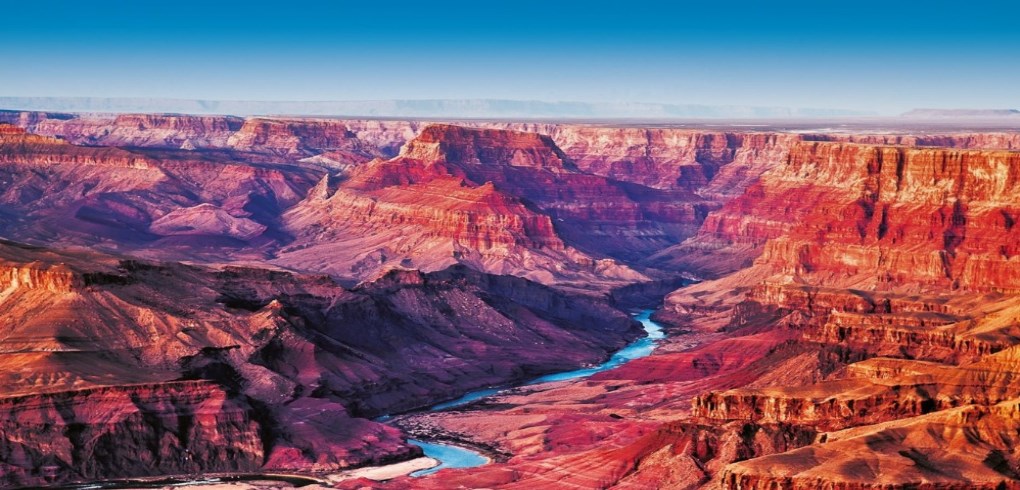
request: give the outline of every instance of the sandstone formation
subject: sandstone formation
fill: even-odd
[[[724,312],[733,331],[755,327],[789,332],[799,343],[839,349],[842,366],[812,383],[792,385],[757,382],[728,391],[711,390],[694,398],[691,416],[705,425],[739,420],[756,424],[796,423],[824,433],[803,448],[730,465],[720,473],[719,485],[729,488],[760,488],[777,485],[792,488],[889,488],[900,484],[920,488],[1009,488],[1017,485],[1009,463],[1013,446],[1003,431],[1016,431],[1017,418],[1007,414],[1018,395],[1013,384],[1017,320],[1015,234],[1011,223],[1020,200],[1020,155],[1014,152],[810,142],[797,144],[786,162],[765,173],[759,183],[704,222],[721,246],[754,260],[749,269],[671,294],[662,317],[686,323],[707,312]],[[727,297],[711,292],[725,289],[744,293]],[[953,437],[952,431],[969,431],[966,438]]]
[[[0,293],[0,486],[37,485],[143,475],[285,471],[312,474],[415,457],[408,435],[457,441],[489,451],[493,464],[388,482],[346,481],[341,488],[1019,488],[1020,458],[1016,453],[1020,320],[1020,135],[960,130],[803,131],[470,121],[455,123],[403,121],[168,115],[76,115],[0,111],[0,237]],[[655,315],[669,334],[652,355],[585,379],[515,388],[455,410],[422,414],[414,410],[482,388],[508,385],[598,362],[642,333],[618,307],[655,304],[666,287],[701,279],[670,293]],[[396,413],[391,425],[369,420]]]
[[[415,454],[394,429],[361,418],[428,405],[470,390],[601,360],[641,332],[626,316],[595,300],[566,294],[518,278],[484,275],[459,266],[436,273],[399,272],[353,289],[344,289],[328,278],[235,267],[216,270],[176,264],[156,264],[93,254],[65,253],[7,243],[1,245],[3,287],[0,309],[4,329],[2,386],[3,480],[7,485],[199,471],[327,470]]]

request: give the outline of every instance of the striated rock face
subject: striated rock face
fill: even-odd
[[[660,189],[682,189],[699,192],[706,196],[735,196],[772,163],[783,158],[791,145],[799,138],[795,135],[708,132],[676,129],[645,129],[561,126],[550,130],[551,137],[585,170],[615,179],[641,184]]]
[[[37,184],[22,172],[9,177],[20,184],[11,198],[15,213],[32,215],[25,205],[43,204],[54,229],[58,218],[74,213],[75,244],[109,243],[107,233],[119,234],[114,240],[143,248],[147,256],[225,259],[211,256],[213,246],[260,247],[243,253],[247,259],[281,253],[280,264],[365,279],[407,258],[427,268],[442,267],[460,259],[495,272],[523,274],[532,260],[576,263],[588,282],[601,270],[620,281],[644,278],[609,259],[633,263],[692,234],[708,212],[718,206],[716,197],[703,197],[692,191],[706,187],[706,178],[692,177],[674,186],[646,185],[625,171],[609,171],[589,162],[582,168],[547,136],[505,129],[472,129],[458,126],[389,122],[251,118],[245,119],[147,115],[109,117],[3,113],[6,119],[39,133],[56,135],[72,142],[96,145],[120,145],[146,149],[84,148],[50,138],[45,149],[7,143],[10,155],[25,164],[50,163],[61,176]],[[385,192],[395,196],[403,186],[427,186],[431,189],[394,200],[400,211],[375,226],[391,231],[420,219],[397,215],[445,214],[444,204],[419,212],[410,201],[429,194],[457,193],[492,182],[494,191],[461,195],[458,199],[504,200],[487,213],[498,215],[492,224],[523,217],[525,230],[511,228],[510,235],[486,225],[477,233],[470,222],[478,215],[422,220],[423,233],[447,240],[442,245],[402,244],[397,247],[375,246],[396,239],[382,236],[362,250],[357,245],[344,247],[352,252],[336,268],[322,269],[320,256],[305,258],[315,247],[303,242],[319,240],[305,218],[327,212],[320,205],[292,206],[311,191],[313,181],[322,183],[315,197],[334,196],[357,209],[378,197],[367,194]],[[712,142],[740,143],[740,138],[723,135],[701,138],[688,131],[685,139],[678,136],[646,138],[647,152],[657,152],[656,180],[681,178],[681,161],[690,157],[721,162],[742,161],[741,151]],[[82,177],[76,162],[129,165],[154,171],[128,180],[106,174]],[[542,127],[571,140],[617,138],[618,128]],[[552,249],[569,248],[571,257],[517,258],[533,242]],[[418,132],[402,154],[391,161],[364,163],[373,156],[386,154]],[[20,230],[12,236],[49,241],[59,230]],[[713,167],[714,185],[733,191],[741,185],[721,178],[726,172]],[[560,272],[539,270],[527,276],[546,281],[559,281]],[[523,207],[504,218],[498,208]],[[405,257],[412,248],[428,259]],[[342,232],[351,237],[363,234],[355,227]],[[451,179],[443,185],[431,183],[438,176]],[[757,174],[733,171],[747,181]],[[300,249],[303,256],[291,261],[289,253]],[[98,180],[94,198],[86,187]],[[335,221],[337,217],[315,216],[316,221]],[[667,162],[663,155],[675,151],[676,158]],[[686,149],[692,145],[708,148],[700,152]],[[70,199],[84,193],[85,203]],[[335,229],[320,236],[338,237]],[[40,194],[47,199],[31,203]],[[167,254],[169,244],[176,255]]]
[[[983,290],[1016,291],[1018,234],[1012,225],[1020,203],[1020,154],[1009,152],[892,148],[839,144],[817,143],[801,145],[790,157],[788,165],[777,168],[762,184],[768,199],[796,186],[798,193],[806,190],[811,196],[781,210],[787,217],[800,217],[787,232],[780,227],[764,230],[764,238],[775,238],[766,245],[759,261],[788,274],[816,274],[837,272],[852,281],[867,274],[866,282]]]
[[[430,125],[411,141],[401,153],[404,158],[432,162],[442,162],[464,165],[508,165],[512,167],[525,167],[545,170],[556,173],[576,168],[549,137],[527,132],[512,132],[504,130],[478,129],[448,125]]]
[[[1015,441],[1020,322],[1018,238],[1020,164],[1016,133],[809,133],[470,121],[454,125],[423,122],[156,115],[93,116],[0,112],[0,173],[0,234],[36,245],[0,241],[0,483],[27,486],[111,477],[216,471],[329,471],[416,456],[400,431],[466,441],[494,450],[498,461],[480,468],[370,485],[385,488],[697,488],[1010,488],[1020,481]],[[476,390],[599,362],[642,333],[634,322],[607,303],[638,304],[682,274],[711,279],[674,291],[655,315],[670,333],[654,354],[584,380],[518,388],[456,411],[397,417],[394,428],[367,419],[412,410]]]
[[[812,428],[821,434],[801,447],[730,464],[717,473],[713,484],[726,488],[1013,488],[1016,484],[1013,442],[1005,435],[1015,430],[1015,344],[1018,308],[1012,216],[1016,213],[1020,154],[1008,151],[880,146],[843,142],[803,142],[793,147],[786,162],[763,174],[761,181],[707,219],[701,231],[686,246],[710,242],[717,252],[743,257],[744,270],[670,294],[662,317],[687,324],[710,315],[725,332],[784,332],[796,346],[817,346],[838,354],[819,365],[821,377],[806,383],[770,383],[766,377],[736,388],[707,390],[693,398],[690,416],[701,424],[717,426],[733,423],[786,424]],[[983,143],[1006,145],[997,135]],[[979,145],[979,138],[951,143]]]
[[[1013,469],[1016,459],[1017,401],[989,407],[969,406],[909,419],[831,433],[824,444],[816,444],[784,453],[732,464],[722,473],[721,482],[722,488],[765,488],[779,486],[797,489],[820,488],[861,489],[884,488],[963,489],[1018,488],[1017,475]]]
[[[400,480],[380,488],[428,488],[440,484],[493,488],[577,487],[589,488],[1014,488],[1018,479],[1015,460],[1016,348],[1020,303],[1011,284],[1015,237],[1006,225],[1016,203],[1014,151],[887,147],[844,142],[802,142],[742,195],[706,219],[701,231],[684,244],[694,267],[702,257],[723,277],[684,288],[670,295],[659,317],[675,324],[673,332],[683,332],[652,355],[579,383],[502,394],[462,412],[414,418],[404,426],[451,435],[511,453],[503,463],[418,481]],[[996,265],[970,276],[968,272],[987,260]]]
[[[1016,212],[1017,167],[1020,157],[1013,152],[885,147],[840,143],[798,143],[785,162],[767,173],[741,196],[707,217],[698,235],[682,248],[689,250],[728,249],[741,260],[729,267],[746,266],[753,256],[787,274],[810,274],[827,269],[837,269],[844,281],[861,280],[901,284],[909,282],[946,287],[1013,289],[1011,269],[1015,261],[1013,216]],[[859,277],[865,270],[874,277]]]
[[[93,149],[82,149],[67,144],[59,139],[29,134],[17,127],[0,125],[0,162],[7,164],[26,164],[45,165],[62,164],[119,167],[142,169],[149,169],[153,167],[153,161],[141,155],[115,148]]]
[[[335,272],[362,276],[393,265],[431,269],[459,261],[485,270],[531,277],[545,282],[585,280],[595,276],[618,281],[637,280],[642,276],[604,257],[616,246],[665,240],[664,228],[648,218],[654,207],[631,197],[625,188],[604,178],[581,172],[549,139],[535,134],[436,125],[428,127],[393,160],[372,162],[358,168],[330,194],[326,181],[317,193],[285,215],[288,231],[298,237],[298,244],[283,251],[280,263],[304,267],[327,252],[344,257],[340,264],[353,264],[350,269]],[[692,219],[680,212],[661,221]],[[608,241],[600,239],[595,228],[610,236]],[[673,207],[660,202],[659,210]]]
[[[278,120],[257,118],[245,120],[244,124],[227,139],[225,146],[232,149],[262,153],[268,152],[274,155],[295,157],[308,156],[324,153],[337,160],[359,162],[366,161],[379,155],[376,148],[365,143],[341,121],[327,120]]]
[[[93,254],[67,253],[3,242],[0,246],[0,315],[4,342],[0,352],[0,384],[6,396],[0,400],[0,481],[7,485],[34,485],[88,479],[202,472],[332,470],[418,454],[418,448],[404,444],[398,430],[360,418],[429,405],[480,388],[599,361],[641,333],[636,323],[600,300],[560,292],[519,278],[485,275],[460,266],[431,274],[412,271],[390,273],[378,281],[347,290],[326,277],[235,267],[216,270],[170,263],[157,264]]]
[[[252,408],[230,397],[216,384],[200,381],[186,381],[155,384],[95,388],[44,394],[0,398],[0,429],[4,442],[0,447],[0,484],[7,487],[59,483],[69,478],[102,479],[111,476],[142,476],[161,473],[186,474],[199,471],[246,472],[259,470],[264,461],[264,445],[261,434],[266,428],[261,426]]]

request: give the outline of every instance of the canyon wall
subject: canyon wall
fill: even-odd
[[[1015,446],[1020,292],[1020,157],[1016,133],[826,133],[540,123],[395,121],[167,115],[82,115],[0,112],[0,215],[0,235],[26,243],[0,242],[0,383],[6,395],[0,402],[0,481],[7,485],[35,485],[111,477],[210,471],[329,471],[418,455],[397,429],[367,419],[421,407],[474,390],[598,362],[642,333],[636,323],[610,306],[611,292],[650,290],[692,275],[707,279],[672,292],[656,315],[671,335],[653,355],[579,382],[511,392],[455,414],[438,414],[427,423],[505,452],[506,460],[476,470],[441,473],[444,483],[498,488],[587,487],[860,488],[1010,488],[1020,477]],[[437,481],[402,479],[381,488],[427,487]]]
[[[637,324],[600,300],[562,292],[515,277],[486,275],[460,266],[429,274],[414,271],[392,272],[376,282],[346,290],[327,277],[241,267],[214,269],[80,252],[66,252],[6,242],[0,245],[0,317],[5,341],[0,352],[0,383],[6,396],[0,403],[2,482],[6,485],[32,485],[107,478],[203,472],[324,471],[413,456],[420,450],[406,444],[397,430],[365,419],[391,412],[426,406],[489,385],[507,383],[602,360],[642,332]]]
[[[661,318],[693,326],[706,317],[720,317],[716,325],[735,336],[743,332],[772,332],[803,346],[839,350],[829,367],[815,381],[787,384],[760,379],[741,388],[708,390],[692,398],[691,418],[705,425],[720,426],[737,421],[761,425],[790,424],[812,428],[821,434],[801,447],[730,464],[715,474],[715,483],[725,488],[901,488],[1012,488],[1016,475],[989,460],[1013,461],[1014,445],[997,434],[1016,425],[1009,411],[1020,394],[1013,386],[1018,311],[1016,233],[1013,224],[1020,200],[1020,154],[1011,151],[890,146],[886,143],[976,145],[978,141],[1009,147],[1009,138],[994,136],[930,141],[884,138],[877,144],[842,141],[804,141],[793,146],[787,159],[763,174],[760,180],[706,219],[701,231],[682,246],[692,250],[711,242],[717,251],[741,257],[742,270],[675,292],[668,297]],[[963,440],[952,435],[959,430],[973,431]],[[876,136],[845,139],[872,142]]]

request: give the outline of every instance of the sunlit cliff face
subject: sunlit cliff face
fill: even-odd
[[[327,472],[418,457],[402,430],[457,440],[491,452],[491,464],[418,479],[340,482],[341,487],[593,488],[790,487],[870,488],[911,484],[923,488],[1008,488],[1015,484],[1016,368],[1020,279],[1020,159],[1017,133],[972,131],[827,132],[739,131],[503,122],[449,123],[166,115],[82,116],[3,112],[0,128],[0,382],[8,395],[0,400],[0,482],[9,486],[196,472]],[[661,302],[654,315],[669,335],[653,354],[583,380],[528,386],[452,411],[423,414],[414,411],[477,389],[506,385],[601,362],[643,333],[623,310]],[[370,418],[411,411],[389,426]],[[673,290],[683,277],[701,281]]]

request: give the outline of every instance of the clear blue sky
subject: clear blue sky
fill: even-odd
[[[139,0],[131,2],[3,2],[0,6],[0,96],[80,96],[282,100],[477,98],[589,101],[623,101],[843,108],[895,113],[916,107],[1020,108],[1020,5],[1016,2],[943,2],[851,1],[773,2],[544,1],[540,2],[430,1],[240,2]]]

